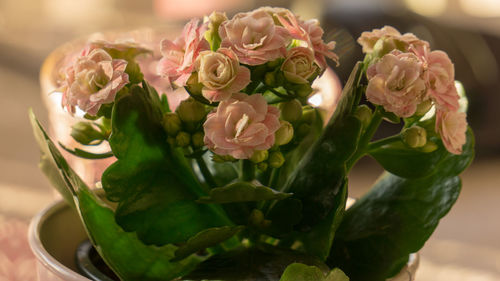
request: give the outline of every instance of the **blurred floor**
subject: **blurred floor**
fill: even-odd
[[[0,190],[0,214],[27,220],[53,200],[54,194],[46,180],[37,167],[39,153],[33,137],[27,116],[28,107],[32,107],[42,123],[47,124],[46,111],[42,103],[38,82],[38,70],[45,56],[58,45],[72,38],[101,29],[127,28],[129,26],[162,24],[151,16],[151,7],[140,9],[135,13],[127,13],[127,9],[112,6],[113,1],[87,1],[94,4],[98,3],[111,10],[116,9],[116,13],[108,14],[114,21],[112,25],[109,21],[100,22],[89,20],[92,24],[86,25],[77,24],[85,21],[80,13],[73,26],[61,24],[67,19],[63,14],[51,9],[64,1],[1,0],[0,5],[0,84],[2,88],[0,92]],[[434,234],[421,251],[423,257],[417,281],[443,281],[454,280],[481,281],[500,280],[500,221],[498,217],[500,206],[497,202],[500,197],[500,158],[475,162],[463,175],[463,191],[453,209],[442,221]],[[350,196],[359,197],[365,192],[381,171],[375,163],[368,161],[353,170],[350,182]],[[27,20],[27,18],[37,18],[36,22]],[[82,5],[86,1],[75,1]],[[16,15],[24,15],[20,20]]]

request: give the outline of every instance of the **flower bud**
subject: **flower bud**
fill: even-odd
[[[313,89],[310,84],[298,84],[295,91],[296,92],[298,96],[304,98],[309,96],[313,91]]]
[[[423,147],[427,142],[427,134],[425,129],[421,127],[417,126],[414,126],[403,130],[402,135],[403,140],[408,146],[412,148],[416,148]]]
[[[282,166],[284,164],[285,160],[285,159],[282,153],[278,151],[277,151],[270,153],[268,162],[270,167],[274,168],[278,168]]]
[[[429,111],[432,106],[432,102],[429,98],[428,100],[424,101],[418,105],[417,106],[416,110],[415,115],[419,116],[423,116],[424,115]]]
[[[206,114],[204,105],[198,102],[192,98],[191,97],[181,102],[176,111],[179,117],[183,122],[196,123],[201,121],[205,118]]]
[[[259,163],[265,161],[268,157],[268,151],[266,150],[255,150],[253,154],[250,159],[253,163]]]
[[[281,103],[279,107],[280,107],[281,113],[281,117],[282,119],[293,123],[294,122],[299,121],[302,116],[302,107],[301,103],[297,99],[293,99],[293,100]]]
[[[284,145],[288,143],[292,140],[294,134],[294,130],[292,125],[288,122],[283,120],[280,120],[281,127],[275,132],[275,145],[279,146]]]
[[[172,136],[168,136],[167,139],[167,143],[168,143],[172,146],[176,146],[176,138]]]
[[[423,152],[428,153],[435,151],[438,147],[437,144],[433,143],[435,142],[429,141],[421,148],[422,153]]]
[[[359,119],[361,122],[362,126],[366,128],[369,124],[372,118],[372,110],[366,105],[360,105],[356,110],[355,114],[354,112],[355,117]]]
[[[221,41],[221,39],[218,32],[219,28],[219,27],[223,22],[227,20],[227,17],[225,13],[218,12],[214,11],[210,15],[207,20],[208,20],[208,29],[205,33],[205,38],[209,43],[211,45],[211,49],[215,51],[219,48]]]
[[[267,62],[267,66],[269,69],[273,69],[280,65],[282,61],[282,60],[283,59],[279,58],[277,59],[276,59],[272,61]]]
[[[88,122],[78,122],[72,126],[71,136],[78,142],[84,145],[88,145],[100,142],[106,138],[104,133],[96,129],[92,123]]]
[[[237,160],[230,155],[223,155],[213,154],[212,157],[212,161],[216,162],[216,163],[233,162]]]
[[[177,135],[181,128],[181,121],[179,117],[176,113],[169,112],[164,115],[162,123],[163,126],[168,135],[173,136]]]
[[[271,223],[271,221],[265,219],[263,212],[257,209],[253,209],[249,217],[249,224],[252,226],[259,228],[263,228],[268,227]]]
[[[186,132],[185,132],[182,131],[178,133],[175,139],[175,142],[177,146],[181,147],[185,147],[189,145],[190,143],[191,136]]]
[[[141,71],[139,64],[132,60],[129,60],[125,70],[125,73],[127,73],[129,78],[129,82],[133,84],[140,83],[144,78],[144,76],[142,72]]]
[[[308,105],[303,108],[303,114],[301,120],[303,122],[309,124],[313,124],[316,120],[316,109]]]
[[[268,163],[264,162],[261,162],[257,164],[257,168],[262,172],[265,172],[266,171],[268,167]]]
[[[192,144],[195,148],[199,148],[204,146],[205,145],[204,140],[204,133],[202,132],[195,132],[191,137]]]
[[[198,78],[198,74],[197,72],[193,72],[189,78],[186,83],[187,90],[193,95],[202,95],[203,84],[199,82]]]
[[[276,84],[275,73],[273,72],[267,72],[265,75],[264,79],[264,83],[269,86],[274,87]]]

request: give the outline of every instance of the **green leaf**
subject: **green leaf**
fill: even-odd
[[[430,174],[435,172],[436,167],[443,158],[447,152],[445,149],[438,149],[432,152],[424,152],[418,149],[412,148],[409,147],[400,141],[395,141],[395,142],[385,145],[375,150],[370,151],[369,154],[387,171],[398,176],[409,178],[416,178],[430,175]]]
[[[313,266],[309,266],[299,263],[293,263],[287,267],[280,280],[278,281],[349,281],[349,279],[340,269],[336,268],[329,272],[326,277],[321,270],[317,267]]]
[[[171,262],[177,247],[169,244],[162,247],[146,246],[138,239],[136,234],[125,232],[115,221],[113,211],[100,200],[83,182],[70,167],[44,131],[30,110],[30,118],[34,132],[42,152],[42,164],[46,167],[50,167],[52,177],[58,177],[54,182],[58,182],[56,186],[66,199],[76,207],[89,237],[101,256],[105,261],[122,280],[142,280],[146,281],[169,280],[183,275],[192,270],[201,260],[195,256],[193,256],[178,262]]]
[[[351,74],[343,92],[336,110],[322,134],[305,156],[290,176],[283,190],[294,194],[292,198],[301,199],[303,206],[303,220],[297,227],[302,231],[310,231],[312,227],[326,218],[335,207],[335,197],[340,196],[346,173],[345,163],[356,149],[361,129],[361,122],[351,114],[355,107],[355,102],[360,94],[356,87],[362,75],[360,63],[358,63]]]
[[[285,270],[291,263],[301,263],[318,267],[323,272],[328,272],[329,268],[321,261],[314,257],[291,250],[279,248],[268,245],[259,245],[256,247],[240,249],[215,255],[198,265],[196,269],[180,280],[201,280],[246,281],[278,281]]]
[[[418,251],[433,232],[442,217],[446,215],[458,197],[461,187],[461,182],[458,176],[472,161],[474,154],[474,138],[470,129],[467,134],[467,142],[461,155],[446,153],[431,175],[422,178],[408,179],[385,173],[370,191],[353,205],[346,213],[336,235],[331,254],[327,261],[328,265],[339,267],[354,280],[360,280],[381,281],[397,273],[406,263],[410,253]]]
[[[77,148],[73,149],[68,148],[61,143],[59,143],[59,146],[66,151],[71,154],[77,156],[81,158],[90,159],[103,159],[108,158],[114,156],[112,152],[100,153],[93,153]]]
[[[291,198],[288,198],[281,201],[273,208],[269,212],[265,218],[271,221],[271,226],[265,231],[270,235],[276,237],[281,237],[286,235],[292,231],[294,226],[300,222],[302,218],[302,204],[300,200]]]
[[[278,192],[270,188],[260,185],[255,185],[251,183],[247,182],[236,182],[222,187],[211,189],[208,197],[201,197],[197,202],[204,203],[229,203],[242,202],[259,201],[276,199],[279,200],[286,198],[293,194]]]
[[[171,148],[166,141],[167,136],[161,125],[162,116],[160,103],[153,101],[159,98],[139,86],[132,86],[129,92],[118,99],[115,103],[112,119],[112,131],[109,141],[113,152],[118,159],[103,173],[102,183],[109,200],[119,202],[116,211],[116,221],[127,231],[135,231],[141,240],[148,244],[160,245],[184,242],[206,228],[219,227],[232,224],[220,207],[216,205],[204,205],[194,202],[201,196],[206,195],[191,169],[182,152]]]
[[[245,227],[241,226],[224,226],[226,227],[212,228],[206,229],[197,234],[189,239],[186,243],[178,248],[175,252],[175,257],[173,261],[175,261],[183,259],[194,253],[212,246],[214,246],[232,237],[241,231]]]

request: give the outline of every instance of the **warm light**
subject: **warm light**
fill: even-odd
[[[316,107],[320,106],[323,100],[323,99],[320,93],[319,93],[312,95],[308,100],[309,103],[315,107]]]
[[[477,17],[500,17],[500,2],[497,0],[460,0],[459,2],[462,9],[466,14]]]
[[[435,17],[440,15],[446,10],[448,2],[447,0],[404,0],[409,9],[418,14],[429,17]],[[470,1],[476,1],[472,0]]]

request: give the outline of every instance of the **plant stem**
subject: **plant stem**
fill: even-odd
[[[243,181],[250,181],[254,180],[255,176],[255,165],[249,160],[243,159],[241,160],[240,161],[240,167],[241,171],[240,180]]]
[[[378,106],[374,111],[372,119],[366,129],[364,133],[361,137],[356,150],[352,157],[347,161],[346,166],[346,172],[348,173],[355,163],[364,156],[368,152],[367,148],[369,143],[379,126],[382,121],[382,115]]]
[[[199,156],[195,158],[199,168],[206,182],[210,188],[214,188],[217,187],[215,180],[209,170],[204,160],[201,156]]]

